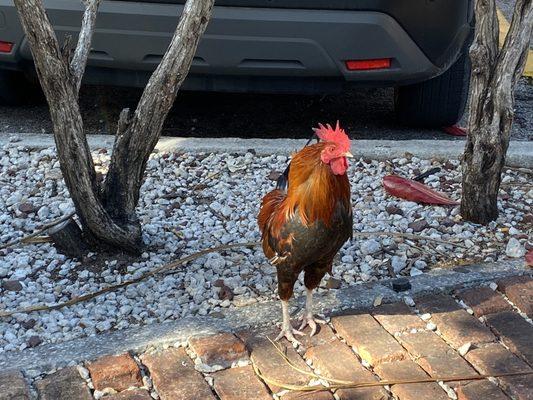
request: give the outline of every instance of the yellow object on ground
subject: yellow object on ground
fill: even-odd
[[[499,43],[500,47],[502,47],[506,36],[509,29],[510,25],[503,13],[498,8],[497,13],[499,23]],[[529,49],[528,55],[523,73],[523,76],[533,77],[533,51]]]

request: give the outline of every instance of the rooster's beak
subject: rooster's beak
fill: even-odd
[[[352,153],[351,152],[347,152],[343,155],[348,158],[352,158],[354,157]]]

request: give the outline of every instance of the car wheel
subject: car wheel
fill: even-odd
[[[456,62],[444,73],[427,81],[416,84],[398,87],[395,91],[395,108],[398,121],[403,124],[412,126],[429,128],[449,126],[456,124],[461,118],[464,112],[468,96],[470,72],[470,61],[466,49]]]
[[[8,70],[0,70],[0,105],[11,106],[16,106],[26,104],[30,102],[33,102],[40,98],[40,89],[29,82],[21,72]]]

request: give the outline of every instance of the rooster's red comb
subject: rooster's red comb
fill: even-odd
[[[345,150],[349,152],[350,146],[350,140],[343,129],[340,126],[339,121],[337,121],[335,129],[328,124],[324,125],[319,123],[317,128],[313,128],[315,133],[322,141],[329,142],[333,142],[340,146]]]

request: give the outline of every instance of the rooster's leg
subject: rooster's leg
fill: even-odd
[[[293,328],[290,323],[290,318],[288,305],[288,301],[281,300],[282,306],[282,311],[283,319],[281,328],[281,332],[279,334],[276,338],[275,341],[285,338],[293,344],[300,345],[302,344],[296,339],[295,339],[294,335],[305,335],[301,332]]]
[[[299,329],[300,331],[308,325],[311,329],[310,336],[313,336],[316,332],[317,327],[317,323],[324,324],[325,321],[315,318],[313,314],[313,296],[312,289],[307,288],[306,299],[306,307],[304,313],[301,318],[302,323]]]

